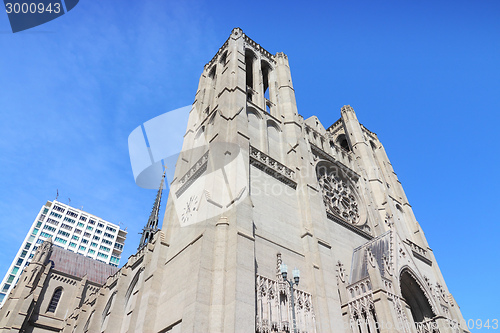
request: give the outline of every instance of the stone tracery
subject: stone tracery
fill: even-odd
[[[323,200],[328,211],[342,218],[352,224],[356,224],[359,222],[360,218],[359,206],[353,191],[350,187],[349,184],[340,177],[330,173],[325,173],[319,177],[319,183],[322,190]]]

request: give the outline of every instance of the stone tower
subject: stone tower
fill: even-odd
[[[391,332],[463,332],[465,328],[460,310],[447,288],[435,259],[382,145],[375,134],[360,124],[351,106],[343,106],[339,120],[326,129],[315,116],[304,120],[297,110],[288,59],[284,53],[273,55],[236,28],[210,62],[205,65],[190,115],[183,146],[171,184],[163,226],[98,292],[88,296],[67,320],[65,332],[356,332],[360,333]],[[300,281],[292,290],[280,271],[283,263],[300,270]]]

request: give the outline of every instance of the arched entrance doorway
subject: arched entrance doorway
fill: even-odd
[[[403,270],[400,277],[401,292],[404,300],[411,313],[411,315],[416,326],[418,332],[433,332],[435,329],[435,323],[433,319],[435,315],[429,302],[428,298],[411,273],[407,270]]]

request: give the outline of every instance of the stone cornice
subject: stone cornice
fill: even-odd
[[[363,237],[368,240],[372,240],[373,236],[369,234],[355,226],[348,223],[341,218],[327,211],[327,215],[328,219],[329,219],[346,228]]]
[[[208,158],[209,151],[207,151],[184,175],[178,182],[183,185],[175,192],[176,197],[181,196],[188,187],[207,170]]]
[[[295,175],[295,172],[254,147],[250,145],[250,152],[249,156],[250,160],[250,165],[254,166],[277,179],[283,183],[289,186],[294,189],[298,186],[294,179]]]

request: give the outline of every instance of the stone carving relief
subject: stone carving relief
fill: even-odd
[[[382,258],[383,262],[384,268],[389,275],[390,276],[394,275],[393,274],[393,265],[388,255],[384,254]]]
[[[393,219],[393,214],[389,214],[387,211],[386,214],[384,221],[386,225],[390,228],[392,228],[394,224]]]
[[[372,267],[375,267],[376,265],[376,260],[370,248],[367,248],[366,252],[367,256],[368,262]]]
[[[346,275],[344,266],[339,260],[336,266],[337,266],[337,276],[340,281],[340,282],[345,283],[347,278],[347,275]]]

